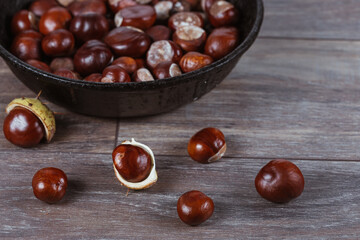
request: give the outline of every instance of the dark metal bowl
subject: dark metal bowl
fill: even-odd
[[[42,97],[47,99],[72,111],[88,115],[107,117],[126,117],[150,115],[166,112],[198,99],[218,85],[232,70],[240,58],[253,43],[258,35],[263,18],[263,5],[262,0],[242,0],[232,1],[241,13],[241,23],[238,27],[242,37],[242,42],[235,50],[225,57],[204,68],[173,78],[141,83],[114,83],[110,84],[89,82],[64,78],[44,72],[33,67],[18,59],[8,51],[12,38],[10,28],[10,21],[15,12],[28,6],[31,0],[1,0],[0,5],[0,54],[14,74],[30,89],[36,93],[42,90]]]

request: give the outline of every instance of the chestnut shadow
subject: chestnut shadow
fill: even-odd
[[[78,180],[72,179],[68,179],[68,184],[67,191],[64,197],[63,201],[61,201],[61,204],[68,205],[66,204],[71,204],[77,200],[79,196],[83,195],[82,193],[86,190],[86,186],[84,182]]]

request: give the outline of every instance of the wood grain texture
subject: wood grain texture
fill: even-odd
[[[359,22],[360,5],[358,0],[341,0],[343,1],[331,0],[322,1],[316,0],[264,0],[265,12],[265,17],[260,35],[263,37],[298,38],[319,39],[337,39],[360,40]]]
[[[210,93],[195,103],[183,107],[173,112],[159,116],[135,119],[120,120],[118,142],[133,137],[139,141],[152,146],[155,153],[162,155],[187,156],[187,142],[195,132],[205,127],[217,127],[223,131],[228,144],[226,156],[237,157],[320,159],[360,159],[360,127],[358,123],[360,118],[360,74],[359,69],[360,43],[354,42],[318,41],[259,39],[254,46],[239,63],[236,68],[224,82]]]
[[[254,186],[254,179],[257,173],[268,160],[227,158],[213,164],[203,165],[184,157],[175,157],[157,156],[159,180],[152,188],[141,191],[133,191],[126,197],[126,189],[116,180],[112,167],[111,154],[56,154],[40,153],[34,156],[24,153],[2,152],[0,166],[1,170],[0,179],[0,238],[37,239],[191,239],[241,239],[250,238],[261,239],[266,238],[307,239],[315,237],[322,239],[354,239],[360,236],[360,214],[358,207],[360,176],[360,162],[318,161],[293,161],[302,171],[306,180],[304,193],[297,199],[287,204],[273,204],[261,198],[257,193]],[[31,178],[38,169],[48,166],[59,167],[65,171],[69,180],[69,187],[64,199],[58,204],[50,205],[37,200],[33,195],[31,187]],[[183,193],[193,189],[201,190],[212,198],[215,204],[215,214],[205,223],[197,227],[190,227],[181,222],[177,215],[176,208],[177,199]]]
[[[55,112],[60,113],[56,115],[57,131],[53,139],[51,144],[41,144],[37,147],[30,150],[34,153],[39,151],[52,152],[62,151],[67,152],[86,152],[105,153],[112,152],[114,144],[116,128],[116,119],[103,119],[84,116],[72,113],[60,107],[50,103],[47,105]],[[0,59],[0,76],[1,82],[0,101],[0,119],[5,118],[6,114],[4,110],[9,102],[11,102],[14,98],[25,97],[36,97],[36,95],[26,88],[11,72],[2,59]],[[12,150],[17,151],[20,149],[13,145],[6,140],[1,130],[0,139],[0,150]],[[0,129],[4,128],[2,119],[0,122]]]

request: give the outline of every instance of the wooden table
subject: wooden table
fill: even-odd
[[[63,114],[56,117],[58,129],[53,142],[31,149],[20,149],[0,137],[0,239],[242,239],[246,238],[299,239],[360,239],[360,233],[360,96],[360,0],[290,0],[265,0],[265,18],[260,37],[222,84],[198,101],[163,115],[131,119],[103,119],[84,116],[69,112],[50,103],[52,109]],[[158,183],[149,189],[130,193],[125,196],[127,190],[116,180],[112,167],[111,152],[119,142],[132,137],[150,146],[156,155],[159,175]],[[287,204],[273,204],[261,198],[254,188],[254,178],[261,167],[273,158],[285,158],[291,160],[302,170],[306,182],[303,194],[297,199]],[[228,149],[224,158],[214,164],[202,165],[189,159],[186,149],[188,140],[197,130],[209,126],[220,128],[225,133]],[[32,176],[38,169],[49,166],[61,168],[67,173],[69,180],[68,193],[61,203],[54,205],[45,204],[34,197],[31,186]],[[176,210],[177,199],[183,193],[193,189],[203,191],[213,199],[215,204],[215,214],[205,223],[197,227],[189,227],[179,220]],[[1,60],[0,65],[1,92],[0,105],[1,110],[15,97],[35,95],[20,83]],[[1,125],[6,114],[2,111],[0,115]]]

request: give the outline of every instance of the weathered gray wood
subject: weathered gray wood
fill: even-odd
[[[360,36],[359,25],[360,5],[358,0],[341,0],[343,1],[331,0],[322,1],[314,0],[264,0],[265,14],[262,30],[260,34],[263,37],[307,38],[312,39],[346,39],[359,40]]]
[[[118,141],[133,137],[139,141],[152,145],[156,153],[164,155],[187,155],[187,142],[194,133],[202,128],[209,126],[217,127],[224,132],[228,145],[227,156],[240,157],[274,158],[279,157],[309,159],[360,159],[360,110],[360,75],[359,68],[360,42],[318,41],[259,39],[254,46],[239,63],[236,68],[225,81],[210,93],[198,101],[167,114],[145,118],[120,120]]]
[[[106,153],[113,150],[116,128],[116,119],[105,119],[83,116],[77,114],[71,113],[64,109],[53,104],[49,103],[49,107],[54,111],[58,113],[56,116],[57,131],[51,144],[41,144],[37,147],[32,149],[34,153],[38,151],[55,152],[59,151],[68,152],[87,152]],[[1,58],[0,61],[0,77],[1,81],[0,102],[0,127],[1,131],[0,144],[0,150],[13,150],[17,152],[18,148],[7,141],[3,136],[2,130],[3,126],[3,120],[6,116],[5,109],[8,103],[12,101],[12,99],[22,97],[36,97],[36,95],[26,88],[10,71]]]
[[[360,214],[358,207],[360,176],[360,162],[320,161],[294,161],[302,171],[306,180],[304,193],[297,199],[284,205],[270,203],[260,197],[256,191],[253,182],[257,172],[268,160],[225,158],[213,164],[203,165],[195,162],[186,157],[157,156],[159,180],[152,188],[142,191],[132,192],[125,197],[126,189],[116,180],[112,167],[111,154],[58,154],[40,153],[33,155],[24,152],[15,154],[11,152],[0,153],[0,207],[1,211],[0,224],[0,238],[37,239],[189,239],[243,239],[247,238],[300,239],[319,238],[324,239],[354,239],[360,237]],[[59,204],[49,205],[38,200],[32,195],[31,180],[33,175],[39,168],[53,166],[63,169],[68,174],[69,184],[67,195]],[[196,188],[211,197],[216,205],[214,215],[205,223],[197,227],[190,227],[182,223],[177,215],[176,208],[177,199],[182,193]]]

